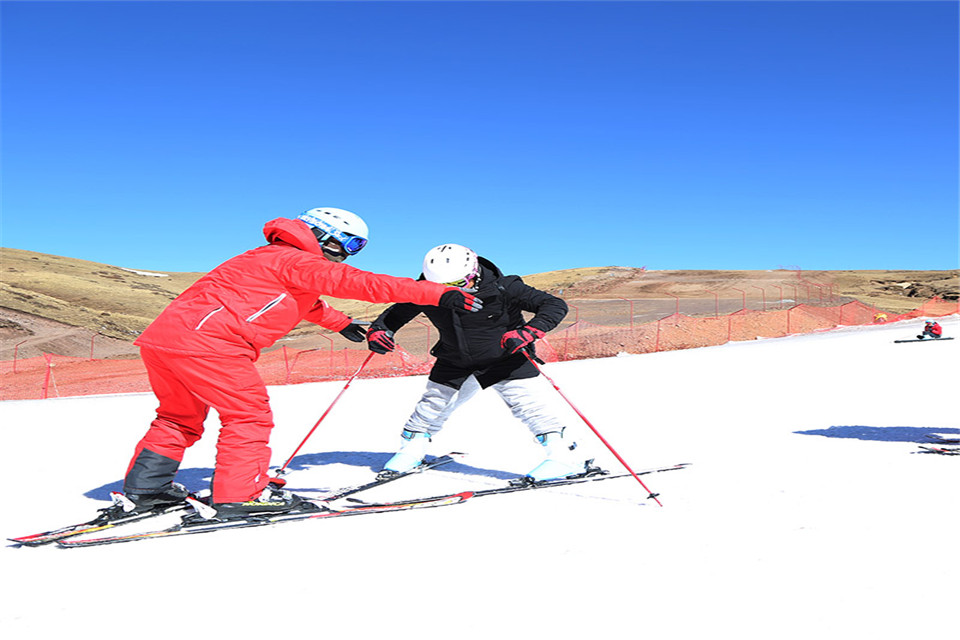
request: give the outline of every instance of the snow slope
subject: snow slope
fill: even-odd
[[[311,522],[86,549],[1,548],[0,635],[13,639],[70,634],[73,638],[118,637],[253,637],[265,633],[282,637],[392,638],[707,638],[953,638],[960,583],[958,486],[960,458],[917,453],[926,433],[960,434],[956,397],[959,342],[892,344],[917,332],[922,320],[676,352],[547,365],[545,370],[615,448],[637,469],[689,461],[689,469],[643,477],[666,506],[657,507],[633,479],[482,498],[445,508]],[[8,492],[0,532],[11,537],[86,519],[117,489],[132,449],[151,419],[155,401],[150,394],[0,402],[0,459]],[[423,387],[424,377],[355,381],[295,461],[290,486],[309,495],[368,479],[396,446],[400,429]],[[539,461],[539,448],[490,391],[463,407],[434,441],[432,453],[468,451],[462,463],[383,487],[369,499],[388,499],[489,486],[526,471]],[[339,382],[271,388],[277,424],[272,443],[276,465],[285,460],[344,385]],[[179,479],[193,489],[203,488],[213,464],[216,416],[206,437],[186,455]],[[618,469],[616,461],[554,392],[578,438],[606,468]],[[946,335],[958,335],[960,320],[943,319]]]

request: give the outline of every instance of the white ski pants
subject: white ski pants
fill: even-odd
[[[559,418],[550,408],[547,398],[551,390],[541,375],[536,377],[514,380],[504,380],[490,386],[496,391],[515,417],[521,421],[534,436],[550,432],[562,432],[564,427]],[[440,431],[450,415],[482,389],[474,376],[469,376],[459,390],[428,380],[426,389],[405,426],[407,430],[433,435]]]

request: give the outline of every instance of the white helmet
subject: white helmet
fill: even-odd
[[[296,217],[312,228],[321,244],[331,237],[337,240],[349,256],[359,252],[366,244],[369,237],[367,224],[358,215],[347,210],[330,207],[322,207],[309,210]]]
[[[444,244],[431,249],[426,255],[423,262],[423,274],[426,280],[433,282],[458,286],[465,286],[480,273],[477,254],[469,248],[455,244]]]

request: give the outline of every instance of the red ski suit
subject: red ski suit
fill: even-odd
[[[273,422],[266,388],[254,365],[262,349],[273,344],[304,319],[336,332],[348,326],[352,319],[317,298],[322,295],[380,303],[403,302],[435,306],[448,287],[439,284],[372,273],[327,260],[310,228],[302,221],[280,218],[266,224],[263,231],[269,244],[234,257],[207,274],[175,299],[135,341],[140,348],[152,388],[159,401],[156,418],[138,446],[128,467],[124,487],[125,493],[157,493],[168,489],[186,449],[200,439],[209,407],[217,410],[221,423],[213,485],[213,502],[242,502],[256,496],[267,486],[271,451],[268,444]]]

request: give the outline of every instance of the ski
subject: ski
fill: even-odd
[[[100,510],[101,514],[87,522],[67,526],[52,530],[20,537],[11,538],[7,539],[23,546],[39,546],[70,537],[99,531],[151,518],[182,511],[186,513],[192,510],[188,503],[164,506],[141,512],[133,513],[126,513],[122,511],[117,502],[115,504]]]
[[[285,513],[263,514],[228,520],[206,519],[192,513],[182,518],[180,522],[162,530],[95,538],[73,538],[57,540],[56,544],[62,548],[73,548],[105,545],[159,538],[207,533],[223,530],[267,526],[309,520],[390,512],[445,506],[464,502],[474,495],[470,492],[457,493],[429,498],[354,506],[335,509],[321,501],[306,501],[300,509]]]
[[[947,337],[945,338],[941,338],[919,339],[906,339],[894,340],[894,343],[923,342],[940,342],[954,339],[951,337]]]
[[[522,477],[511,481],[508,485],[486,489],[471,490],[472,497],[478,497],[554,487],[572,485],[607,480],[634,477],[629,473],[621,473],[613,474],[608,471],[599,469],[592,469],[583,474],[561,479],[541,481],[534,481],[526,477]],[[680,463],[673,465],[646,469],[634,472],[638,476],[683,469],[691,465],[688,463]],[[357,498],[353,498],[348,500],[361,505],[367,504]]]
[[[23,546],[39,546],[71,537],[78,536],[148,519],[181,512],[185,515],[193,511],[189,503],[167,506],[136,513],[126,513],[121,510],[119,498],[115,498],[112,506],[101,509],[100,515],[89,521],[39,533],[8,539]],[[463,454],[456,452],[451,453],[428,461],[409,471],[379,478],[367,483],[344,489],[316,501],[317,502],[332,502],[393,481],[450,463]]]
[[[482,490],[474,491],[474,497],[499,494],[561,486],[565,486],[607,480],[633,477],[632,473],[621,473],[613,474],[608,471],[598,469],[584,473],[586,474],[560,479],[541,481],[533,481],[526,477],[516,479],[506,486]],[[634,471],[637,476],[645,475],[683,469],[688,467],[691,463],[681,463],[673,465]]]
[[[925,452],[943,455],[960,455],[960,447],[938,447],[926,445],[919,445],[920,449],[924,450]]]
[[[948,437],[938,434],[927,434],[926,437],[931,440],[937,443],[942,444],[960,444],[960,437],[956,438]]]
[[[391,473],[388,475],[379,475],[373,480],[363,484],[348,488],[342,489],[333,494],[322,497],[317,501],[326,502],[333,502],[354,494],[374,488],[394,481],[404,477],[421,473],[427,470],[432,469],[447,464],[464,455],[458,452],[453,452],[433,459],[429,461],[425,461],[416,467],[406,472]]]

